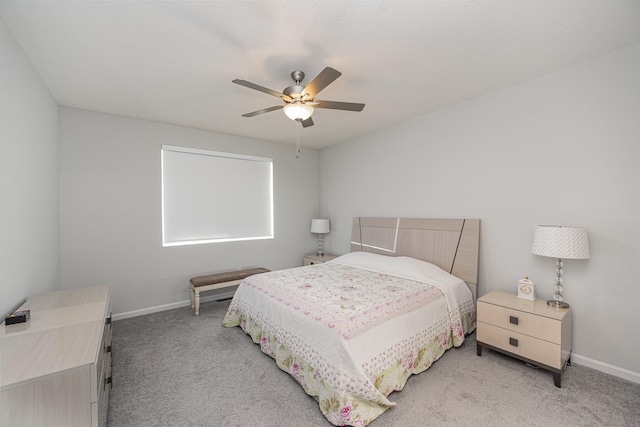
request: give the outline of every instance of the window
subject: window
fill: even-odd
[[[162,145],[162,230],[163,246],[172,246],[243,240],[268,239],[274,237],[273,213],[273,159],[182,147]]]

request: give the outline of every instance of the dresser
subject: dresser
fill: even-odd
[[[303,266],[305,266],[317,264],[321,264],[336,258],[336,256],[327,254],[324,254],[321,256],[314,254],[312,255],[308,255],[304,256],[303,261]]]
[[[570,363],[571,347],[572,314],[570,309],[558,309],[548,306],[545,300],[530,301],[518,298],[513,293],[494,291],[485,295],[477,300],[477,355],[481,357],[483,346],[553,372],[554,384],[561,388],[561,375],[566,365]]]
[[[106,425],[109,396],[111,385],[111,310],[109,285],[41,293],[30,298],[18,309],[31,311],[31,317],[28,323],[0,326],[0,425],[6,426],[55,427],[97,427]]]

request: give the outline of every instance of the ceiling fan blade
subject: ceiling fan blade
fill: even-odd
[[[308,94],[312,99],[321,91],[334,81],[341,76],[340,72],[330,67],[326,67],[323,71],[312,80],[305,88],[303,92]]]
[[[352,111],[358,112],[362,111],[366,104],[357,103],[341,102],[331,101],[315,100],[313,101],[319,104],[315,105],[314,104],[314,108],[319,108],[332,109]]]
[[[283,105],[278,105],[280,106],[275,106],[263,109],[248,113],[241,115],[244,117],[254,117],[254,116],[273,111],[281,109],[285,106]]]
[[[273,96],[291,101],[290,97],[282,93],[276,91],[256,84],[248,81],[239,79],[236,79],[231,82],[244,86]]]
[[[311,117],[310,117],[303,121],[301,121],[302,126],[306,128],[314,125],[314,123]]]

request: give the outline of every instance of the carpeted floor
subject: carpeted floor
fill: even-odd
[[[315,400],[309,396],[238,328],[224,328],[221,324],[230,300],[202,304],[199,318],[187,307],[113,322],[113,381],[108,419],[108,427],[179,426],[216,426],[331,427],[322,415]],[[471,334],[460,348],[450,350],[426,372],[410,378],[403,391],[393,393],[389,398],[398,404],[372,423],[371,427],[477,426],[640,426],[640,384],[633,383],[578,365],[569,366],[563,375],[561,390],[555,387],[550,373],[485,349],[481,358],[476,355],[475,334]]]

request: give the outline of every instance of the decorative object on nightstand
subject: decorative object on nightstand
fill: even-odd
[[[535,291],[535,284],[526,277],[518,282],[518,292],[517,297],[523,299],[534,301],[536,300]]]
[[[328,219],[312,219],[311,228],[311,233],[315,233],[318,234],[318,249],[317,256],[323,256],[322,245],[322,235],[330,233],[330,223]]]
[[[538,225],[535,230],[532,248],[532,253],[537,255],[556,258],[556,289],[552,300],[548,300],[547,304],[556,308],[569,308],[569,304],[563,301],[563,263],[562,259],[589,259],[590,253],[587,230],[581,227],[555,226],[542,226]]]

